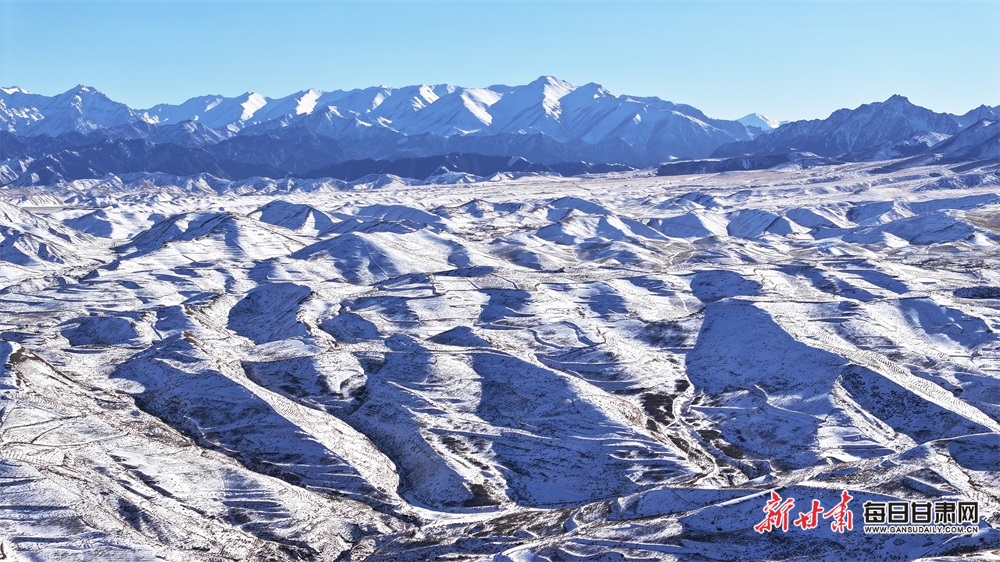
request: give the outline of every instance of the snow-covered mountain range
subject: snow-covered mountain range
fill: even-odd
[[[543,134],[558,142],[579,141],[595,145],[612,138],[647,143],[666,127],[683,140],[683,130],[713,138],[742,140],[750,136],[744,128],[732,121],[712,119],[693,107],[647,97],[617,96],[593,82],[579,87],[547,75],[523,86],[494,85],[488,88],[466,88],[449,85],[424,85],[395,88],[383,86],[357,90],[324,92],[310,89],[281,98],[269,98],[250,92],[234,98],[207,96],[193,98],[179,105],[163,104],[137,111],[110,99],[93,88],[79,86],[55,97],[34,95],[15,87],[0,90],[0,122],[7,131],[21,135],[58,135],[71,132],[84,133],[138,123],[173,125],[191,121],[230,136],[242,133],[252,135],[289,128],[304,128],[336,137],[367,129],[392,131],[409,137],[427,134],[443,137]],[[693,137],[688,141],[694,146],[699,143]]]
[[[973,128],[987,127],[1000,116],[1000,107],[982,106],[960,116],[932,112],[899,96],[853,109],[837,110],[828,119],[780,123],[758,113],[733,121],[710,118],[696,108],[651,97],[615,95],[594,82],[578,87],[547,75],[526,85],[467,88],[448,85],[369,88],[327,92],[307,90],[276,99],[249,92],[238,97],[201,96],[177,105],[162,104],[146,109],[132,109],[87,86],[80,86],[53,97],[35,95],[18,88],[0,88],[0,185],[46,185],[66,181],[146,173],[192,176],[203,174],[230,181],[256,177],[335,178],[347,181],[370,174],[409,173],[425,167],[398,163],[438,158],[445,171],[480,175],[531,170],[560,174],[612,164],[621,167],[645,168],[671,161],[713,157],[756,156],[807,152],[840,159],[870,161],[939,153],[936,145]],[[981,146],[966,146],[971,136],[960,142],[965,153],[988,157],[998,149],[990,134],[977,133]],[[512,162],[509,167],[495,165],[495,159]]]
[[[798,121],[786,124],[766,135],[761,135],[753,139],[723,146],[715,151],[714,156],[726,156],[774,154],[794,152],[810,152],[821,156],[863,160],[887,159],[911,155],[918,151],[922,151],[982,121],[994,122],[1000,119],[1000,107],[981,106],[960,116],[937,113],[911,103],[906,97],[895,95],[885,101],[867,104],[852,110],[842,108],[825,119]]]
[[[308,90],[280,98],[267,98],[254,92],[233,98],[218,96],[197,97],[178,105],[163,104],[139,111],[113,101],[92,88],[80,86],[50,99],[10,87],[0,92],[0,127],[19,136],[83,134],[105,139],[140,139],[204,147],[232,137],[250,137],[259,142],[274,138],[293,146],[317,137],[330,146],[341,145],[345,153],[323,162],[311,161],[295,166],[300,173],[311,165],[334,163],[335,158],[387,158],[464,152],[525,157],[544,163],[585,160],[595,162],[656,163],[668,157],[705,156],[723,143],[751,139],[755,133],[737,122],[709,118],[694,107],[647,97],[617,96],[596,84],[577,86],[547,75],[523,86],[492,86],[488,88],[464,88],[451,85],[365,88],[360,90],[323,92]],[[246,144],[235,144],[237,150],[245,154]]]

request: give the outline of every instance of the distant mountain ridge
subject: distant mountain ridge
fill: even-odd
[[[996,121],[1000,116],[1000,107],[981,106],[961,116],[938,113],[911,103],[906,97],[895,95],[885,101],[865,104],[855,109],[842,109],[834,112],[827,119],[797,121],[783,125],[766,135],[762,135],[750,140],[723,145],[713,152],[713,157],[729,157],[751,155],[766,155],[807,152],[826,157],[844,157],[849,160],[885,159],[909,155],[904,148],[902,153],[884,152],[880,154],[877,149],[888,144],[919,144],[925,149],[983,120]]]
[[[1000,116],[1000,107],[981,106],[961,116],[939,113],[914,105],[901,95],[853,109],[837,110],[828,119],[780,123],[758,113],[735,121],[712,119],[694,107],[650,97],[615,95],[596,83],[579,86],[545,75],[526,85],[467,88],[448,85],[422,85],[393,88],[383,86],[347,91],[306,90],[277,99],[250,92],[236,97],[200,96],[175,105],[162,103],[147,109],[132,109],[85,85],[55,96],[34,95],[19,88],[0,88],[0,184],[43,185],[55,182],[146,172],[184,176],[203,174],[234,180],[260,176],[313,178],[327,170],[351,176],[387,169],[416,173],[428,167],[407,162],[434,162],[448,155],[462,154],[460,172],[489,169],[496,173],[546,170],[553,171],[642,168],[679,160],[806,153],[851,160],[877,160],[915,156],[983,122],[987,127]],[[991,155],[994,129],[986,129],[961,142],[963,155]],[[982,146],[969,146],[970,139],[985,139]],[[496,163],[515,162],[509,169]]]
[[[277,99],[250,92],[237,97],[201,96],[177,105],[162,104],[140,111],[111,100],[93,88],[81,86],[54,97],[38,96],[13,88],[0,91],[0,128],[20,136],[87,134],[100,130],[113,130],[122,138],[147,138],[146,126],[175,126],[189,121],[212,130],[208,137],[224,137],[273,135],[289,143],[305,132],[353,144],[358,158],[392,158],[399,152],[406,156],[424,156],[444,152],[466,151],[458,139],[469,138],[468,144],[489,151],[487,139],[514,137],[499,143],[512,156],[530,156],[531,145],[548,144],[594,147],[590,152],[604,162],[655,163],[665,157],[704,156],[723,143],[752,139],[755,133],[738,122],[709,118],[696,108],[648,97],[618,96],[593,83],[578,87],[548,75],[523,86],[492,86],[488,88],[465,88],[448,85],[368,88],[359,90],[326,92],[308,90]],[[409,147],[395,148],[409,138],[419,138],[433,153],[414,154]],[[565,156],[556,154],[535,154],[535,160],[561,161]]]

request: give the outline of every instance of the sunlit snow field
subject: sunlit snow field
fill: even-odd
[[[460,185],[407,185],[391,182],[348,190],[212,196],[172,191],[5,190],[0,207],[0,477],[0,552],[16,560],[564,560],[931,559],[1000,557],[1000,182],[995,173],[935,166],[880,173],[877,163],[663,178],[639,173],[580,178],[529,177]],[[946,499],[979,501],[979,532],[973,535],[865,535],[858,520],[852,530],[753,531],[771,491],[833,506],[848,489],[858,519],[863,501]]]

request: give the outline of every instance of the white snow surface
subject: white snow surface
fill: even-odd
[[[544,560],[844,560],[988,560],[1000,555],[1000,177],[982,167],[960,171],[942,165],[885,172],[877,163],[662,178],[636,173],[579,178],[503,177],[469,183],[412,185],[389,176],[350,185],[249,184],[222,189],[206,177],[171,186],[169,177],[0,191],[0,554],[13,560]],[[903,499],[977,501],[981,518],[973,535],[864,534],[862,503]],[[814,498],[831,507],[845,489],[853,496],[854,530],[835,534],[825,519],[816,530],[755,532],[771,490],[797,500],[795,514]],[[401,115],[437,95],[440,102],[459,91],[415,90],[391,110]],[[545,83],[532,94],[550,97],[561,85]],[[540,127],[541,119],[503,125]],[[483,108],[503,103],[479,97]]]

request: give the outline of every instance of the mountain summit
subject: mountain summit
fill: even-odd
[[[779,127],[782,123],[774,119],[760,113],[751,113],[737,120],[739,122],[748,127],[755,127],[765,131],[770,131]]]

